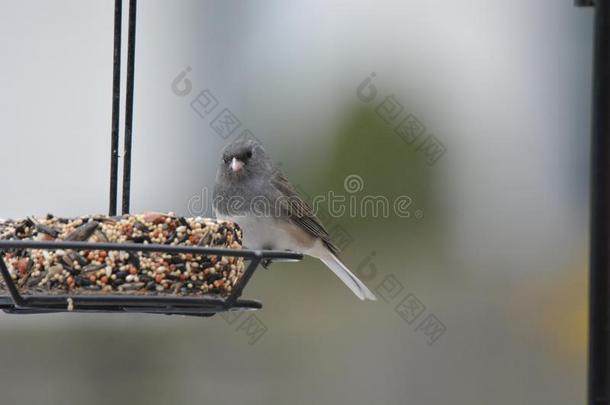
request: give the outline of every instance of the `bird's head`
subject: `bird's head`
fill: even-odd
[[[269,162],[264,150],[260,144],[252,140],[238,140],[228,145],[223,151],[219,169],[219,175],[229,180],[233,180],[238,181],[251,178],[258,175],[263,175],[268,169]]]

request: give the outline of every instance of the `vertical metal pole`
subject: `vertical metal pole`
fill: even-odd
[[[121,59],[121,41],[122,19],[122,0],[115,0],[114,17],[114,43],[113,66],[112,114],[111,145],[110,179],[109,202],[109,215],[112,216],[116,215],[117,206],[118,172],[118,156],[120,100],[120,81]]]
[[[137,0],[130,0],[129,5],[128,51],[127,58],[127,72],[126,95],[125,126],[123,180],[122,205],[122,213],[125,214],[129,213],[130,207],[131,165],[132,135],[133,106],[134,88],[134,74],[135,52],[136,30],[136,18]]]
[[[593,78],[593,102],[591,156],[591,197],[590,242],[589,327],[589,355],[588,398],[589,404],[610,404],[610,353],[609,349],[610,337],[610,252],[610,4],[608,0],[595,0],[595,12]]]

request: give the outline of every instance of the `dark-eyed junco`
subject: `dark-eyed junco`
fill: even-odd
[[[254,140],[244,139],[228,145],[224,150],[218,171],[214,190],[213,207],[218,219],[236,222],[243,230],[244,246],[251,249],[272,249],[297,251],[320,259],[361,299],[377,300],[374,295],[337,257],[338,249],[332,242],[328,233],[308,205],[284,176],[275,166],[261,145]]]

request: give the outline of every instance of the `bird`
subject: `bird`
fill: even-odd
[[[273,162],[259,141],[245,138],[235,140],[223,149],[216,176],[213,194],[212,207],[218,220],[236,222],[243,231],[243,245],[250,249],[260,249],[296,251],[321,260],[360,300],[376,300],[375,296],[358,277],[354,275],[338,257],[339,249],[332,241],[329,234],[311,208]]]

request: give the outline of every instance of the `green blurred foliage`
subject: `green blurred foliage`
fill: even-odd
[[[423,153],[417,151],[413,145],[409,145],[394,132],[394,126],[385,122],[377,113],[373,107],[368,105],[355,105],[341,121],[335,139],[329,164],[318,180],[317,190],[333,190],[337,195],[356,196],[359,212],[363,214],[361,200],[366,196],[384,196],[390,203],[389,217],[370,215],[370,205],[367,215],[345,215],[335,220],[353,230],[365,228],[375,233],[391,231],[394,235],[415,230],[431,230],[439,224],[432,219],[438,218],[437,200],[436,169],[428,164]],[[396,215],[392,204],[399,196],[408,196],[413,200],[408,209],[410,216],[405,218]],[[352,194],[347,192],[344,183],[347,176],[356,174],[364,180],[363,190]],[[421,218],[415,213],[419,211],[424,214]]]

